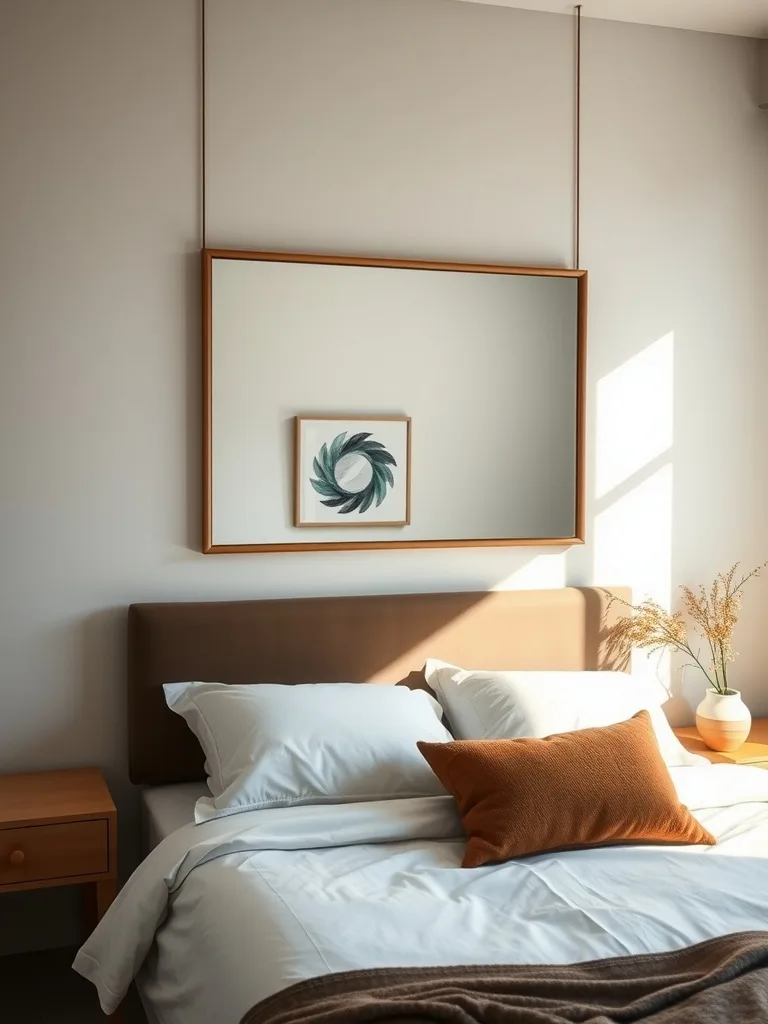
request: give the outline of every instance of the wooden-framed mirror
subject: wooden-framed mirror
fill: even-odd
[[[570,545],[584,541],[584,462],[587,272],[578,270],[321,255],[203,249],[203,552],[212,553],[481,546]]]

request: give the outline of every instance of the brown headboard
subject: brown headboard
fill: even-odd
[[[161,689],[163,682],[197,680],[231,683],[398,682],[419,675],[428,656],[475,668],[571,670],[625,668],[626,664],[609,663],[602,642],[604,630],[618,612],[606,611],[607,599],[601,590],[567,588],[558,590],[488,592],[224,602],[135,604],[129,608],[129,756],[131,781],[144,784],[163,784],[204,779],[202,751],[184,721],[166,708]],[[629,599],[630,591],[612,587],[612,592]]]

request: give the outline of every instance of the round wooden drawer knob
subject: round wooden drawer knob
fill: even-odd
[[[15,850],[10,853],[9,860],[12,865],[18,866],[24,863],[25,859],[25,853],[21,850]]]

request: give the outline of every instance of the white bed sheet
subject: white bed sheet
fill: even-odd
[[[202,796],[210,796],[210,792],[204,782],[196,782],[164,786],[149,787],[144,789],[141,794],[143,847],[145,856],[173,832],[195,821],[194,813],[196,801]]]
[[[460,869],[464,844],[452,800],[443,797],[257,811],[178,830],[156,848],[131,879],[78,956],[74,967],[97,985],[104,1010],[112,1011],[138,969],[141,993],[160,1024],[235,1024],[254,1003],[294,982],[317,975],[362,967],[517,962],[567,962],[677,948],[728,932],[766,929],[768,922],[768,771],[725,765],[671,769],[681,798],[719,839],[717,847],[623,847],[540,856],[481,869]]]

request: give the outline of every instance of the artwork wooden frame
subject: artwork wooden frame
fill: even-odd
[[[406,416],[364,415],[352,416],[315,415],[311,416],[296,416],[294,422],[294,525],[298,527],[397,527],[410,525],[411,453],[411,418]],[[307,509],[310,483],[317,490],[323,481],[308,479],[311,457],[316,464],[319,454],[311,448],[304,451],[304,434],[316,424],[332,427],[331,431],[341,443],[347,434],[352,434],[346,441],[354,440],[354,423],[362,428],[360,432],[369,436],[361,438],[363,445],[375,445],[387,455],[390,466],[377,470],[381,474],[382,490],[378,495],[373,492],[377,468],[371,468],[371,461],[376,459],[376,451],[360,459],[369,466],[365,489],[360,489],[353,498],[348,490],[337,495],[316,494],[317,503],[323,506],[331,499],[335,505],[341,504],[341,510],[329,509],[325,515],[307,518]],[[394,491],[396,483],[402,490],[402,497],[398,496],[397,508],[402,508],[402,517],[390,519],[385,511],[380,517],[374,513],[393,496],[383,473],[388,475]],[[377,425],[402,425],[402,438],[396,438],[397,452],[392,452],[393,445],[382,446]],[[333,458],[333,439],[329,435],[321,446],[326,455]],[[354,459],[340,447],[341,458]],[[367,495],[363,501],[358,500],[359,495]],[[339,518],[350,514],[350,520]]]
[[[203,485],[202,550],[205,554],[260,552],[266,553],[335,550],[418,549],[475,547],[564,547],[585,543],[586,352],[588,275],[586,270],[558,268],[393,259],[336,255],[219,249],[202,249],[202,345],[203,353],[202,481]],[[575,407],[575,438],[574,533],[566,536],[409,539],[300,541],[285,543],[214,543],[213,516],[213,446],[212,437],[213,415],[213,268],[215,260],[236,260],[360,267],[372,267],[482,274],[574,278],[577,284]]]

